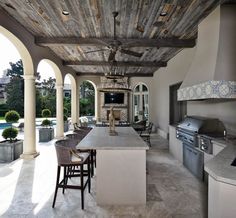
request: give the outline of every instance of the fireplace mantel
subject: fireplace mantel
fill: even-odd
[[[107,108],[108,109],[112,107],[115,108],[127,108],[127,104],[126,106],[122,105],[118,106],[120,105],[108,105],[110,106],[105,105],[101,107],[103,108]]]

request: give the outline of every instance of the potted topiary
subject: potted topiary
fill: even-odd
[[[54,129],[52,127],[52,122],[47,118],[51,116],[51,111],[48,109],[43,109],[42,112],[42,117],[46,118],[42,121],[41,126],[43,127],[39,129],[39,142],[47,142],[53,139],[54,137]]]
[[[0,162],[9,162],[19,158],[20,156],[23,152],[23,140],[19,140],[16,138],[18,134],[18,130],[17,129],[12,127],[12,123],[17,123],[20,117],[17,111],[11,110],[12,111],[8,111],[5,115],[5,119],[7,123],[11,123],[11,127],[9,127],[3,130],[2,135],[5,140],[1,142],[0,143]]]
[[[67,132],[69,129],[68,115],[68,109],[66,108],[64,108],[64,132]]]

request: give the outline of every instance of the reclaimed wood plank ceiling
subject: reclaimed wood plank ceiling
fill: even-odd
[[[155,71],[160,67],[165,67],[168,61],[184,48],[193,47],[197,36],[197,25],[223,1],[217,0],[26,0],[22,1],[16,0],[0,0],[0,7],[12,16],[35,36],[35,42],[42,46],[47,46],[58,56],[62,59],[64,64],[70,66],[81,75],[85,74],[90,75],[102,75],[110,70],[110,62],[108,60],[112,50],[114,42],[119,45],[114,48],[118,50],[115,55],[118,71],[123,72],[130,76],[152,76]],[[114,22],[112,12],[118,12],[115,22],[117,39],[114,41]],[[63,15],[63,10],[68,12],[70,15]],[[138,57],[133,54],[142,54]],[[91,52],[95,50],[101,50],[103,51]],[[121,49],[127,50],[121,53]]]

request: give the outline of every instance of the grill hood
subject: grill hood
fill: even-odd
[[[195,56],[188,72],[178,92],[178,101],[187,100],[217,99],[229,99],[236,98],[236,4],[223,4],[200,23],[198,30],[198,38]]]
[[[196,133],[201,134],[217,133],[222,135],[223,137],[223,132],[225,129],[223,124],[220,120],[216,118],[212,118],[196,116],[188,116],[176,127],[187,131]]]

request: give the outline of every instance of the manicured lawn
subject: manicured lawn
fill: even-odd
[[[4,117],[0,117],[0,120],[5,120],[5,118]]]

